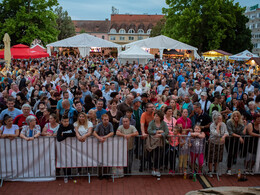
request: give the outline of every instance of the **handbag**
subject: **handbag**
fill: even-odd
[[[150,152],[154,149],[158,147],[164,146],[163,145],[163,139],[152,136],[154,135],[149,135],[146,140],[146,145],[145,143],[146,150]]]

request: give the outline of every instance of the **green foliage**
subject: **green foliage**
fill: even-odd
[[[61,40],[72,36],[76,34],[75,31],[75,27],[72,21],[70,16],[68,16],[68,12],[67,11],[63,11],[62,7],[57,7],[55,10],[55,12],[57,16],[57,21],[56,19],[58,29],[59,31],[58,40]]]
[[[166,0],[166,2],[169,6],[169,8],[163,8],[163,13],[166,14],[166,24],[162,31],[165,35],[199,48],[199,52],[215,49],[220,49],[234,53],[247,49],[252,49],[251,38],[251,31],[245,27],[248,20],[243,14],[245,8],[241,8],[238,3],[234,4],[233,0]]]
[[[167,19],[163,18],[161,20],[157,22],[157,24],[153,27],[151,32],[150,37],[153,37],[161,35],[162,29],[164,28],[166,20]]]
[[[11,40],[11,45],[22,43],[30,45],[33,40],[37,39],[41,40],[44,45],[57,40],[58,33],[56,21],[56,16],[53,11],[53,7],[58,5],[57,0],[3,0],[0,4],[0,35],[1,41],[5,33],[9,33]]]
[[[80,34],[85,33],[87,32],[83,29],[81,29],[80,32]]]

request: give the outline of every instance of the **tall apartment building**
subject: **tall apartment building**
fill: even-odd
[[[249,23],[248,21],[247,26],[252,32],[251,31],[252,38],[251,36],[251,41],[253,45],[253,48],[252,53],[257,54],[259,57],[260,55],[260,9],[259,4],[256,5],[251,7],[247,7],[245,14],[249,19]]]

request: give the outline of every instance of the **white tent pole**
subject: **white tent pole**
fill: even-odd
[[[47,52],[49,55],[50,57],[51,55],[51,50],[50,46],[47,46]]]
[[[163,50],[165,50],[161,48],[159,49],[160,53],[160,58],[162,61],[163,54]]]

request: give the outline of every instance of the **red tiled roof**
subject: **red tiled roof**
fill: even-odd
[[[110,21],[108,20],[73,20],[73,22],[75,26],[76,32],[81,32],[79,31],[83,30],[87,33],[107,33],[109,31],[110,25]]]
[[[138,29],[142,29],[145,31],[149,30],[147,29],[152,29],[153,26],[157,24],[156,23],[164,17],[164,15],[141,15],[123,14],[112,14],[111,17],[111,25],[110,29],[113,28],[114,28],[118,31],[119,29],[124,28],[127,32],[129,29],[133,29],[137,32]]]

